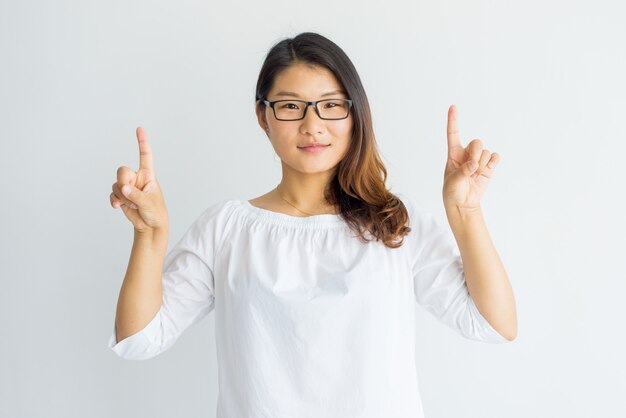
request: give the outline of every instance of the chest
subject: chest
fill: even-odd
[[[216,291],[225,298],[231,295],[247,298],[262,295],[278,299],[282,297],[299,302],[317,299],[334,300],[350,297],[356,297],[368,299],[389,297],[393,298],[412,290],[409,259],[405,246],[394,249],[388,247],[377,241],[362,243],[347,229],[340,231],[318,231],[305,233],[290,230],[241,234],[236,234],[224,242],[216,264],[215,279]]]

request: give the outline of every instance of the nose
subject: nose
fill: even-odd
[[[313,104],[309,104],[305,113],[304,118],[302,121],[302,126],[306,133],[311,133],[315,132],[316,133],[320,132],[324,122],[319,116],[315,107]],[[310,106],[313,109],[309,109]]]

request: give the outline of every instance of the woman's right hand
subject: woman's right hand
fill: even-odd
[[[117,171],[117,181],[113,183],[110,198],[112,208],[121,208],[134,227],[135,231],[141,233],[159,231],[167,231],[169,227],[169,220],[167,210],[161,190],[154,171],[152,153],[146,133],[142,128],[138,126],[136,133],[139,145],[140,158],[139,170],[135,171],[125,166],[119,167]],[[125,193],[127,187],[129,192]]]

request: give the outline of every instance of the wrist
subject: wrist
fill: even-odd
[[[157,228],[153,229],[141,230],[134,229],[134,236],[135,240],[139,241],[146,242],[157,245],[161,244],[167,245],[169,236],[169,230],[166,226],[162,228]]]
[[[456,205],[446,205],[445,208],[447,217],[451,227],[461,226],[469,223],[473,223],[478,220],[482,219],[482,210],[480,206],[473,208],[463,208]]]

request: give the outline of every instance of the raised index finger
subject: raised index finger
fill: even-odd
[[[452,104],[450,107],[448,113],[447,136],[448,149],[451,149],[457,146],[461,146],[460,138],[457,121],[457,112],[456,105]]]
[[[153,171],[153,159],[152,152],[147,136],[146,132],[141,127],[137,127],[136,133],[139,145],[140,159],[140,169],[145,169]]]

